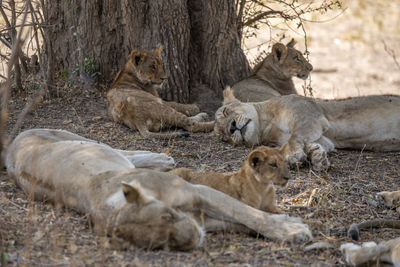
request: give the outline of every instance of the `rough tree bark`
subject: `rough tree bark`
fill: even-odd
[[[249,72],[249,66],[240,46],[240,41],[238,37],[235,1],[229,0],[212,0],[208,1],[190,0],[159,0],[155,1],[141,0],[95,0],[91,1],[81,0],[71,0],[67,1],[49,1],[49,14],[48,23],[51,27],[49,33],[53,48],[56,71],[70,70],[81,64],[85,58],[94,58],[104,81],[110,82],[118,70],[125,62],[130,51],[135,48],[148,49],[154,49],[160,42],[164,47],[163,57],[165,71],[169,77],[168,82],[163,88],[160,94],[164,99],[185,102],[189,101],[190,94],[197,90],[210,90],[220,96],[223,88],[247,76]]]

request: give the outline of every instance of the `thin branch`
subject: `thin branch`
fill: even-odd
[[[271,11],[266,11],[248,20],[244,23],[243,22],[243,26],[248,26],[270,15],[277,14],[281,15],[283,18],[285,15],[282,11],[278,11],[270,10]]]
[[[4,166],[4,157],[3,153],[6,146],[8,144],[6,138],[5,134],[5,130],[8,120],[8,103],[10,95],[11,89],[11,77],[12,67],[15,66],[15,62],[18,61],[19,54],[22,50],[21,51],[22,37],[22,30],[17,33],[16,39],[14,43],[10,59],[8,63],[7,79],[2,88],[1,93],[1,101],[0,124],[0,155],[2,156],[0,162],[1,167]],[[23,23],[25,23],[27,16],[26,12],[23,17]],[[31,0],[26,0],[29,1]]]

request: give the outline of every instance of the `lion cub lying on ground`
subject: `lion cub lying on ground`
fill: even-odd
[[[190,183],[206,185],[231,196],[255,208],[265,211],[275,213],[279,213],[279,209],[276,205],[275,189],[274,184],[282,186],[286,185],[290,176],[283,153],[283,149],[266,147],[262,146],[252,151],[239,171],[232,173],[223,173],[195,171],[184,168],[175,169],[169,172],[179,176]]]
[[[114,236],[115,240],[129,241],[139,247],[151,249],[164,248],[187,250],[200,246],[204,238],[203,227],[206,231],[239,230],[246,232],[254,231],[267,237],[280,241],[287,240],[297,242],[306,242],[312,238],[308,226],[302,223],[299,218],[295,218],[284,215],[272,215],[253,208],[214,189],[200,185],[192,185],[175,175],[148,169],[136,169],[133,163],[120,151],[103,144],[79,136],[66,131],[43,129],[32,129],[24,132],[17,136],[7,149],[6,162],[7,172],[25,192],[36,200],[48,200],[56,202],[85,214],[89,214],[95,224],[95,228],[100,229]],[[159,154],[154,156],[159,161]]]
[[[236,145],[243,144],[250,146],[256,146],[261,144],[281,146],[287,143],[288,145],[285,152],[290,164],[303,161],[309,156],[313,169],[318,170],[326,170],[330,165],[326,154],[336,148],[342,148],[363,149],[375,151],[400,151],[400,96],[393,96],[387,95],[358,97],[349,99],[324,101],[325,100],[309,98],[297,95],[274,97],[267,101],[254,103],[244,103],[236,99],[232,90],[228,87],[224,92],[224,105],[218,109],[215,115],[216,119],[214,131],[219,138]]]
[[[159,46],[155,51],[132,50],[127,62],[117,75],[107,95],[109,113],[113,120],[117,122],[122,123],[134,130],[138,130],[142,136],[146,137],[163,138],[168,138],[176,136],[180,136],[184,133],[154,133],[160,131],[165,128],[177,127],[182,128],[190,132],[209,132],[213,130],[214,122],[201,122],[208,116],[204,113],[199,113],[199,109],[196,105],[182,104],[174,102],[163,101],[158,95],[157,88],[161,86],[163,81],[167,78],[163,69],[161,56],[162,46]],[[198,115],[192,117],[188,117],[196,114]]]
[[[346,259],[347,263],[356,266],[369,263],[375,263],[379,262],[392,264],[397,267],[400,267],[400,238],[396,238],[388,241],[383,241],[378,244],[374,242],[365,242],[361,246],[351,243],[342,244],[340,248]],[[400,228],[400,220],[389,220],[381,218],[364,222],[357,224],[352,224],[348,231],[350,237],[355,240],[359,240],[359,230],[364,229],[368,229],[380,227],[391,228]],[[385,191],[377,194],[388,208],[395,208],[400,215],[400,191],[389,192]]]
[[[280,43],[275,43],[272,47],[271,53],[261,62],[254,67],[251,75],[247,78],[233,85],[233,89],[237,98],[244,102],[258,102],[267,100],[275,96],[293,94],[297,94],[292,79],[293,76],[306,80],[313,68],[313,66],[303,57],[302,53],[294,48],[295,42],[293,38],[287,45]]]

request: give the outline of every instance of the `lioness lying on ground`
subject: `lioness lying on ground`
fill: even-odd
[[[254,231],[274,240],[288,240],[296,242],[304,242],[311,239],[311,234],[307,225],[301,223],[300,219],[282,215],[272,215],[253,208],[214,189],[200,185],[192,185],[175,175],[148,169],[136,169],[134,165],[123,153],[108,146],[65,131],[42,129],[32,129],[20,134],[7,149],[6,162],[7,171],[24,191],[35,199],[50,200],[89,215],[97,227],[114,236],[116,240],[120,239],[131,242],[139,247],[151,249],[164,248],[187,250],[200,246],[203,239],[203,227],[208,231],[234,230],[247,232]]]
[[[294,48],[295,42],[293,38],[286,46],[280,42],[273,45],[271,53],[261,62],[254,67],[251,75],[247,78],[233,85],[233,89],[235,93],[236,98],[244,102],[258,102],[267,100],[275,96],[293,94],[297,94],[296,90],[293,83],[292,78],[294,76],[305,80],[314,67],[303,57],[302,53]]]
[[[340,248],[346,259],[347,263],[357,266],[368,263],[375,263],[379,262],[390,263],[397,267],[400,267],[400,238],[396,238],[388,241],[379,242],[378,246],[375,242],[365,242],[361,246],[351,243],[344,243]],[[382,227],[389,228],[400,228],[400,220],[389,220],[380,218],[373,220],[351,225],[348,231],[348,235],[355,240],[359,240],[359,232],[361,229],[382,228]],[[388,192],[379,192],[377,197],[382,199],[385,205],[389,208],[395,208],[400,214],[400,191]]]
[[[164,72],[161,56],[162,46],[157,47],[154,51],[134,50],[130,54],[127,62],[117,75],[107,95],[109,113],[113,120],[117,122],[122,123],[134,130],[138,130],[142,136],[146,137],[161,138],[168,138],[176,136],[180,136],[184,134],[179,132],[171,133],[154,133],[160,131],[165,128],[178,127],[191,132],[209,132],[213,130],[214,122],[201,122],[208,116],[204,113],[199,113],[199,108],[195,105],[164,101],[158,96],[157,90],[167,78]]]
[[[227,88],[224,92],[224,99],[223,106],[216,111],[215,133],[221,139],[236,145],[243,144],[250,146],[255,146],[260,144],[281,146],[288,142],[285,153],[287,158],[291,164],[304,161],[308,155],[314,170],[326,170],[329,166],[327,152],[332,151],[335,147],[340,148],[365,149],[375,151],[400,151],[400,96],[369,96],[340,100],[333,100],[327,101],[294,95],[275,97],[263,102],[255,103],[244,103],[236,99],[231,89]]]
[[[275,184],[282,186],[286,185],[290,176],[283,153],[283,149],[266,147],[262,146],[252,151],[239,171],[232,173],[227,173],[205,172],[190,170],[186,168],[181,168],[175,169],[169,172],[180,176],[185,180],[193,184],[201,184],[211,187],[243,202],[252,207],[265,211],[275,213],[280,213],[279,209],[276,205]]]

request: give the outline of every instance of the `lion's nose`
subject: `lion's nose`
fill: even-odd
[[[310,72],[311,71],[313,70],[313,66],[309,63],[307,64],[307,68]]]

